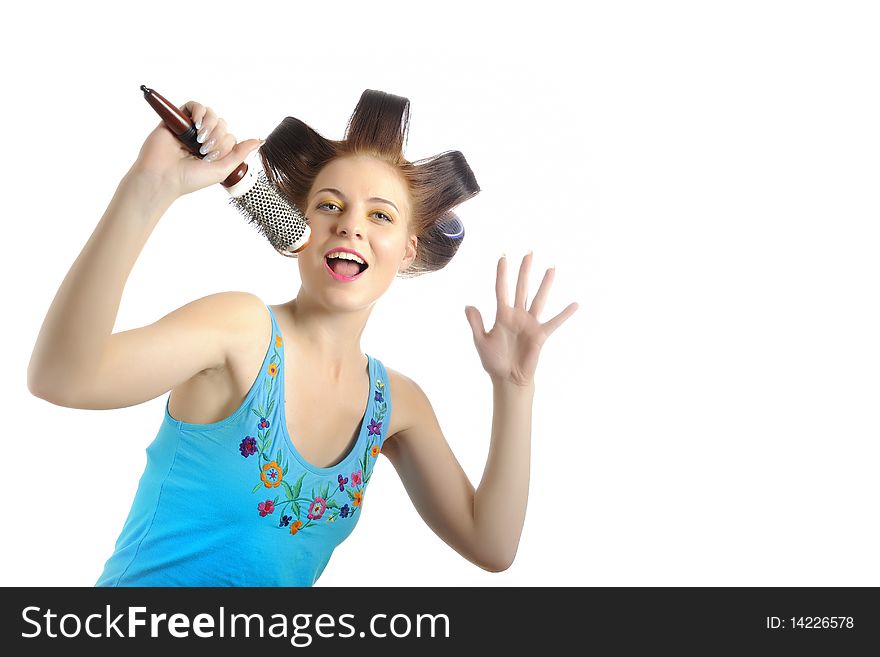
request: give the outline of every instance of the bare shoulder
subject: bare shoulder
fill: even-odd
[[[172,387],[169,402],[169,411],[172,417],[185,422],[202,423],[213,423],[229,416],[240,403],[258,372],[271,332],[271,318],[259,297],[248,292],[231,291],[216,293],[202,298],[190,304],[192,308],[185,320],[198,327],[198,339],[203,342],[216,338],[223,351],[217,365],[200,371],[188,379]]]
[[[271,320],[266,306],[260,298],[252,293],[240,291],[226,291],[208,295],[189,304],[191,308],[186,319],[196,325],[209,328],[213,336],[222,343],[223,361],[219,366],[203,374],[220,372],[228,368],[235,356],[249,358],[249,348],[262,346],[263,353],[271,333]]]
[[[225,313],[230,322],[240,327],[261,325],[265,327],[271,326],[271,319],[268,313],[267,306],[260,297],[250,292],[236,291],[220,293],[223,298],[223,302]]]
[[[393,400],[392,417],[387,440],[399,435],[412,428],[421,410],[427,402],[427,398],[423,390],[413,379],[386,365],[386,370]]]
[[[263,317],[270,325],[271,321],[268,314],[267,306],[260,297],[250,292],[238,291],[228,291],[211,295],[217,299],[217,303],[226,318],[232,323],[242,325],[256,321]]]
[[[230,356],[237,353],[250,342],[254,340],[254,332],[258,333],[265,345],[271,334],[271,319],[261,299],[252,293],[240,291],[226,291],[210,294],[195,300],[170,313],[154,324],[167,326],[166,332],[188,333],[202,345],[210,344],[218,353],[218,359],[213,366],[199,372],[198,375],[220,373],[228,367]]]
[[[233,291],[221,293],[223,298],[221,306],[230,339],[227,351],[227,361],[234,359],[237,354],[243,355],[247,360],[253,360],[250,356],[251,347],[260,353],[265,352],[266,344],[270,341],[272,330],[272,322],[267,306],[260,297],[250,292]]]
[[[211,294],[196,300],[182,307],[188,311],[183,317],[188,322],[198,324],[208,324],[215,328],[230,329],[239,329],[252,322],[261,315],[271,324],[267,310],[261,299],[252,293],[240,291],[226,291]]]

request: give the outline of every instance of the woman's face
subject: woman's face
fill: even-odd
[[[315,179],[309,194],[305,213],[311,230],[310,244],[298,257],[302,282],[313,294],[334,305],[342,304],[352,309],[371,305],[388,289],[399,270],[406,268],[415,257],[417,238],[409,236],[410,203],[408,191],[402,178],[392,166],[369,156],[345,156],[326,165]],[[331,275],[326,254],[338,246],[356,251],[368,266],[353,282],[342,282]]]

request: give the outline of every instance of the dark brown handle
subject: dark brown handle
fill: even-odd
[[[186,116],[182,111],[153,89],[141,85],[145,100],[150,104],[169,129],[193,155],[201,159],[206,157],[199,152],[201,145],[197,140],[197,131],[190,117]],[[248,170],[247,164],[243,162],[221,183],[226,189],[236,184],[244,177]]]

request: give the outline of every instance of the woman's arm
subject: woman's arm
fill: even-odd
[[[223,121],[209,108],[191,100],[179,109],[187,111],[195,122],[204,122],[202,134],[215,140],[220,158],[210,162],[191,156],[162,121],[146,139],[134,163],[118,185],[110,204],[59,288],[42,324],[28,367],[27,384],[31,393],[58,405],[96,409],[117,408],[152,399],[204,369],[216,367],[226,358],[220,341],[232,333],[216,313],[225,304],[228,295],[214,295],[187,305],[149,326],[116,334],[112,333],[126,281],[149,236],[167,209],[178,197],[225,180],[257,143],[237,143]],[[229,295],[235,299],[247,295]]]
[[[474,506],[475,540],[492,555],[495,563],[500,565],[499,570],[506,570],[512,563],[517,550],[525,519],[529,489],[531,430],[534,383],[524,386],[496,381],[493,384],[493,417],[489,452],[481,483],[475,493]]]
[[[516,552],[524,521],[528,493],[531,411],[534,388],[509,388],[503,385],[494,385],[494,411],[489,455],[481,483],[476,491],[445,439],[431,404],[424,392],[413,380],[395,371],[395,407],[401,414],[401,424],[404,428],[385,441],[382,452],[392,463],[416,509],[428,526],[446,543],[469,561],[490,572],[499,572],[509,567]]]
[[[509,386],[499,383],[493,384],[493,417],[489,454],[481,482],[476,492],[449,446],[441,430],[432,406],[424,392],[414,381],[397,373],[398,382],[395,405],[405,416],[401,422],[406,427],[383,444],[382,452],[392,463],[419,514],[437,535],[469,561],[491,572],[499,572],[508,568],[514,559],[524,524],[528,496],[532,405],[534,386]]]
[[[403,429],[384,445],[382,451],[391,460],[420,515],[441,538],[469,560],[490,571],[498,572],[510,566],[516,553],[523,527],[529,488],[532,405],[534,396],[534,376],[540,351],[546,339],[579,308],[574,302],[549,321],[542,323],[537,319],[544,305],[555,268],[548,270],[529,309],[525,308],[531,253],[522,260],[513,307],[507,303],[506,258],[499,259],[496,282],[497,310],[495,325],[488,333],[484,330],[481,316],[477,308],[467,307],[466,314],[473,330],[475,346],[493,385],[493,419],[488,459],[479,488],[475,491],[444,438],[431,405],[421,388],[410,379],[400,376],[404,384],[398,388],[404,414]]]
[[[61,285],[47,313],[37,339],[28,368],[28,387],[34,395],[59,399],[84,386],[94,377],[113,330],[126,281],[147,240],[160,219],[174,200],[156,184],[132,170],[123,177],[106,211]]]

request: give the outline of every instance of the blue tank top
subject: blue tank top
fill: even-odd
[[[211,424],[194,424],[175,420],[168,411],[168,400],[159,433],[146,450],[147,462],[130,510],[114,549],[95,586],[311,586],[319,579],[335,548],[352,532],[362,512],[366,488],[387,433],[391,409],[387,373],[382,363],[368,354],[371,387],[358,438],[352,450],[336,465],[322,469],[309,463],[298,453],[288,434],[284,410],[284,342],[273,311],[268,307],[274,331],[258,376],[240,407],[227,418]]]

